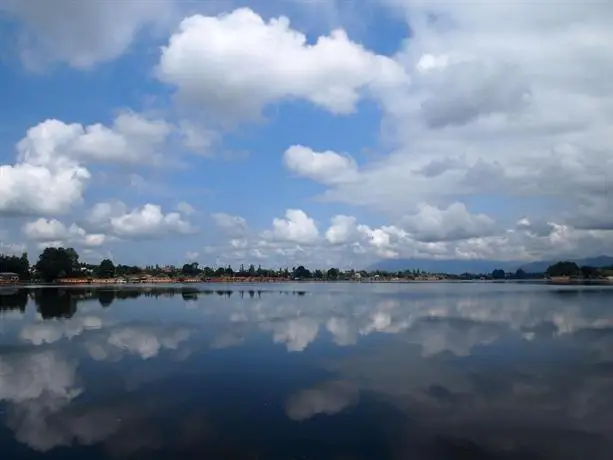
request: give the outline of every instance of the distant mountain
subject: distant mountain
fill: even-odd
[[[521,262],[513,261],[477,260],[457,260],[453,259],[443,260],[421,259],[390,259],[379,261],[369,266],[367,270],[377,270],[393,272],[418,269],[434,273],[447,273],[451,274],[472,273],[490,273],[496,269],[502,269],[508,272],[513,272],[520,268],[528,273],[544,273],[549,266],[558,261],[537,261],[522,265]],[[603,255],[598,257],[570,260],[581,266],[603,267],[608,266],[613,266],[613,257]]]
[[[601,267],[613,266],[613,257],[604,255],[596,257],[580,259],[570,259],[569,261],[574,262],[579,266],[588,266],[600,268]],[[543,273],[551,265],[560,260],[554,261],[537,261],[518,267],[528,273]]]
[[[368,267],[368,270],[378,270],[392,272],[417,269],[433,273],[447,273],[451,274],[472,273],[490,273],[496,269],[503,269],[507,271],[516,271],[518,263],[509,261],[477,260],[459,260],[453,259],[443,260],[421,259],[390,259],[377,262]]]

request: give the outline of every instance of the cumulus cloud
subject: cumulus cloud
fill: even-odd
[[[31,68],[40,69],[42,65],[55,61],[64,62],[76,68],[89,69],[98,63],[114,59],[124,53],[129,47],[140,31],[151,26],[160,26],[166,22],[172,7],[172,0],[159,0],[150,4],[137,1],[113,2],[59,0],[51,3],[41,0],[30,0],[26,2],[15,0],[7,0],[0,7],[22,21],[24,27],[20,32],[21,58],[24,64]]]
[[[332,244],[341,244],[349,242],[354,236],[357,230],[356,224],[357,220],[354,216],[338,215],[332,218],[330,227],[326,230],[325,236],[327,241]]]
[[[160,149],[171,132],[172,126],[162,120],[150,120],[139,114],[132,112],[122,112],[114,120],[112,126],[108,127],[98,123],[86,126],[76,123],[67,124],[59,120],[49,119],[29,129],[26,136],[18,145],[19,156],[27,161],[48,164],[59,157],[81,162],[148,163],[156,159]]]
[[[418,210],[416,214],[403,218],[403,224],[417,240],[424,241],[445,241],[465,239],[489,235],[493,232],[495,223],[490,217],[484,214],[472,215],[463,203],[456,202],[450,205],[444,210],[424,203],[418,206]]]
[[[356,178],[357,165],[352,158],[330,151],[320,152],[316,152],[309,148],[301,145],[295,145],[288,148],[284,154],[284,164],[290,170],[301,176],[326,184],[332,184],[345,181],[349,181]]]
[[[63,147],[75,137],[75,126],[68,126],[52,120],[30,129],[27,134],[17,145],[17,162],[13,165],[0,165],[0,213],[23,215],[41,214],[45,215],[62,214],[67,212],[76,204],[80,203],[86,185],[91,176],[89,171],[64,152]]]
[[[247,222],[243,217],[239,216],[232,215],[225,213],[220,212],[212,214],[213,219],[217,227],[221,230],[225,232],[229,232],[229,234],[235,236],[239,236],[244,235],[247,229]]]
[[[152,238],[159,237],[169,234],[188,234],[195,231],[194,227],[187,221],[181,213],[175,212],[164,213],[160,205],[148,204],[135,208],[129,211],[123,202],[103,202],[96,205],[91,209],[86,221],[96,228],[121,238]]]
[[[320,36],[314,44],[308,44],[305,35],[291,28],[289,19],[283,16],[267,21],[248,8],[241,8],[229,13],[214,17],[195,15],[184,19],[163,49],[157,72],[161,80],[176,87],[180,98],[184,101],[196,104],[218,115],[233,119],[237,117],[257,117],[265,105],[284,99],[305,99],[332,112],[344,114],[352,112],[364,93],[372,93],[383,87],[402,84],[407,80],[403,69],[390,58],[374,54],[351,40],[343,30],[335,30],[328,36]]]
[[[34,221],[28,222],[23,226],[23,233],[28,239],[39,242],[41,246],[72,244],[88,247],[95,247],[103,245],[108,239],[107,235],[100,233],[89,233],[74,223],[69,226],[66,225],[56,219],[50,219],[40,218]]]
[[[29,129],[24,137],[17,145],[17,162],[12,165],[0,165],[0,213],[23,215],[54,215],[67,213],[73,206],[82,202],[82,197],[92,173],[83,165],[89,162],[150,163],[159,160],[160,149],[171,132],[171,126],[161,120],[151,120],[132,112],[125,112],[118,115],[110,128],[100,124],[86,126],[76,123],[67,124],[59,120],[49,119]]]
[[[355,181],[328,183],[326,200],[364,206],[385,213],[417,239],[437,243],[461,237],[466,241],[455,244],[458,255],[485,256],[500,249],[514,259],[511,247],[503,248],[502,241],[521,246],[517,254],[539,257],[545,249],[552,254],[569,248],[562,240],[575,239],[590,240],[589,251],[607,252],[605,231],[610,231],[610,179],[613,173],[609,127],[613,116],[610,79],[605,78],[613,65],[607,44],[613,42],[608,20],[613,13],[607,1],[585,6],[568,3],[553,11],[547,6],[521,2],[500,9],[499,2],[456,4],[449,2],[388,2],[405,18],[412,32],[396,59],[411,77],[411,86],[383,97],[385,134],[391,148],[390,154],[367,160],[356,173]],[[495,220],[518,220],[525,212],[525,200],[531,200],[530,216],[568,227],[567,233],[556,243],[525,232],[508,233],[477,215],[461,217],[463,205],[486,197]],[[447,220],[456,229],[442,232],[420,226],[417,218],[403,222],[401,217],[414,214],[416,209],[430,222]],[[436,211],[438,203],[455,203],[449,208]],[[579,245],[574,256],[585,255]]]
[[[276,240],[302,244],[307,244],[315,242],[319,238],[319,233],[315,221],[307,215],[304,211],[297,209],[288,209],[285,214],[285,219],[277,218],[273,219],[273,229],[264,233],[264,237]]]

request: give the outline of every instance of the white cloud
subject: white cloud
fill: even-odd
[[[294,145],[287,149],[284,154],[284,164],[290,170],[301,176],[326,184],[333,184],[341,182],[354,180],[356,178],[357,166],[354,160],[350,157],[341,155],[332,151],[316,152],[307,147],[299,145]]]
[[[141,115],[131,112],[125,112],[118,115],[111,128],[98,124],[87,126],[79,126],[79,134],[68,147],[71,154],[85,161],[93,161],[123,163],[150,163],[159,160],[160,150],[172,130],[171,126],[163,120],[149,120]]]
[[[239,216],[232,215],[225,213],[220,212],[216,213],[213,213],[212,216],[217,227],[222,231],[227,232],[231,235],[235,236],[239,236],[244,235],[247,229],[247,222],[243,217]]]
[[[114,201],[112,202],[100,202],[93,205],[87,214],[86,221],[94,227],[103,228],[107,228],[112,218],[121,216],[127,213],[127,207],[122,201]]]
[[[97,230],[121,238],[153,238],[160,237],[170,234],[189,234],[195,232],[195,229],[189,221],[184,218],[185,213],[175,212],[164,213],[161,206],[148,203],[142,206],[129,210],[122,201],[96,203],[85,218],[87,223]]]
[[[319,233],[315,221],[307,215],[304,211],[297,209],[288,209],[285,214],[285,219],[277,218],[273,219],[273,227],[272,231],[264,232],[263,237],[275,240],[303,244],[307,244],[315,242],[319,238]]]
[[[86,126],[76,123],[67,124],[59,120],[49,119],[29,129],[25,138],[20,141],[18,148],[21,159],[33,164],[48,165],[54,163],[61,159],[82,162],[148,163],[157,159],[160,149],[173,128],[163,120],[150,120],[139,114],[132,112],[123,112],[116,117],[111,128],[98,123]]]
[[[487,216],[466,214],[460,207],[486,198],[493,217],[499,222],[516,220],[526,213],[524,202],[530,202],[530,216],[569,227],[566,240],[589,242],[586,250],[606,252],[609,236],[578,231],[612,230],[609,177],[613,177],[610,125],[613,121],[613,88],[607,75],[613,71],[613,59],[609,51],[613,33],[608,25],[612,12],[609,2],[563,4],[552,12],[550,5],[521,2],[501,6],[500,2],[463,3],[406,1],[390,4],[404,15],[412,33],[395,58],[411,77],[411,86],[383,95],[383,126],[390,152],[367,160],[356,173],[355,180],[332,183],[324,196],[327,200],[365,206],[384,213],[416,239],[435,243],[445,242],[447,254],[492,254],[494,249],[514,258],[512,247],[504,247],[503,240],[521,246],[516,254],[536,256],[564,248],[562,242],[545,241],[523,233],[511,235],[487,222]],[[454,238],[469,238],[461,243],[446,243]],[[455,203],[449,208],[436,208],[442,203]],[[568,243],[576,248],[576,255],[581,255],[581,247]],[[403,221],[401,217],[414,214],[418,215]],[[445,222],[437,231],[436,222]]]
[[[463,203],[456,202],[450,205],[444,210],[424,203],[418,206],[418,210],[416,214],[404,217],[403,222],[406,229],[410,231],[415,238],[421,241],[429,242],[458,240],[490,235],[494,230],[495,223],[489,216],[482,214],[472,215]]]
[[[17,162],[13,165],[0,165],[0,213],[23,215],[41,214],[45,215],[66,213],[76,204],[80,203],[86,184],[91,176],[88,170],[57,151],[75,131],[70,127],[57,123],[48,123],[29,130],[26,137],[17,145],[18,155]]]
[[[194,230],[190,223],[182,218],[180,213],[172,212],[164,214],[160,205],[146,204],[141,207],[121,215],[111,217],[109,223],[112,233],[119,237],[137,238],[138,237],[156,237],[172,233],[185,234],[193,232]]]
[[[91,174],[82,164],[89,162],[149,163],[159,161],[159,152],[171,130],[170,125],[160,120],[150,120],[131,112],[125,112],[118,115],[110,129],[100,124],[85,126],[77,123],[67,124],[59,120],[49,119],[29,129],[26,135],[17,145],[17,162],[13,165],[0,165],[0,213],[23,215],[55,215],[68,213],[73,206],[82,202],[82,197]]]
[[[209,110],[216,115],[232,119],[236,117],[257,117],[264,105],[284,99],[298,98],[305,99],[335,113],[349,114],[366,91],[372,93],[386,86],[404,84],[406,77],[401,67],[390,58],[373,54],[349,39],[343,30],[334,30],[330,36],[319,37],[315,44],[308,44],[305,35],[290,28],[289,20],[283,16],[267,21],[248,8],[242,8],[214,18],[197,15],[186,18],[163,49],[157,73],[160,80],[175,86],[181,99]]]
[[[357,220],[354,216],[338,215],[331,218],[331,225],[326,232],[325,236],[327,241],[332,244],[343,244],[349,242],[355,234],[357,230],[356,224]]]
[[[50,219],[40,218],[34,221],[28,222],[23,226],[23,232],[28,239],[39,242],[42,246],[51,245],[60,245],[64,243],[81,245],[88,247],[95,247],[103,245],[108,239],[107,235],[100,233],[89,233],[74,223],[67,227],[66,225],[56,219]]]
[[[22,61],[29,67],[37,69],[53,61],[65,62],[75,68],[84,69],[90,68],[98,63],[114,59],[125,52],[139,33],[148,26],[160,26],[167,21],[172,11],[172,0],[157,0],[153,2],[128,1],[116,2],[57,0],[51,3],[44,0],[7,0],[0,5],[0,10],[6,10],[22,21],[23,27],[20,39]]]

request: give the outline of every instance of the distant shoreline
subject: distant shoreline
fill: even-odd
[[[128,287],[150,287],[162,285],[177,285],[186,286],[200,284],[284,284],[288,283],[309,284],[433,284],[437,283],[446,284],[486,283],[491,284],[523,284],[532,283],[550,285],[613,285],[613,280],[602,279],[598,280],[582,280],[578,279],[558,280],[536,278],[534,279],[500,280],[462,280],[452,279],[430,280],[409,280],[405,279],[391,280],[293,280],[286,279],[268,280],[242,280],[238,279],[228,280],[219,279],[203,281],[161,281],[128,283],[124,282],[73,282],[63,283],[53,282],[49,283],[39,282],[0,283],[0,288],[54,287],[60,288],[73,287],[111,287],[115,288]]]

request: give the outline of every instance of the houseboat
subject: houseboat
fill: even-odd
[[[18,283],[20,278],[18,274],[10,272],[1,272],[0,275],[0,285],[12,285]]]

